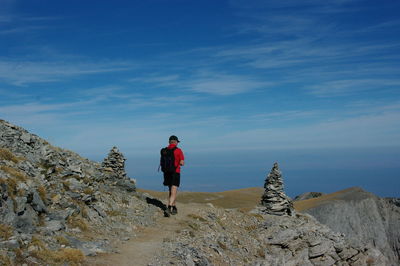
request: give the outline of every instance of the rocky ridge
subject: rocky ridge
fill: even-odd
[[[380,198],[375,195],[360,188],[355,187],[340,192],[334,193],[334,196],[326,195],[326,197],[331,197],[330,200],[324,200],[323,196],[320,203],[303,211],[313,216],[321,223],[329,226],[333,231],[344,234],[354,246],[370,246],[378,249],[389,258],[390,265],[399,265],[400,261],[400,208],[397,204],[398,200],[391,198]]]
[[[102,164],[83,158],[76,153],[55,147],[39,137],[0,119],[0,265],[76,265],[85,263],[85,256],[94,256],[100,253],[115,252],[118,243],[135,237],[142,227],[157,227],[161,219],[175,219],[164,218],[162,210],[165,206],[161,201],[135,191],[135,182],[126,176],[123,166],[125,161],[118,149],[113,148]],[[197,208],[189,207],[191,213],[178,215],[179,228],[170,232],[170,237],[165,238],[159,254],[155,256],[149,261],[150,265],[235,265],[387,265],[387,259],[379,251],[372,248],[357,247],[349,244],[342,235],[334,233],[327,227],[320,224],[310,216],[302,214],[293,214],[289,216],[270,215],[264,210],[269,206],[261,206],[251,213],[243,212],[233,209],[216,208],[211,205],[202,205]],[[280,169],[273,168],[274,177],[279,177]],[[265,186],[274,190],[277,186]],[[136,261],[130,261],[134,266]]]
[[[295,197],[293,200],[296,201],[305,200],[315,198],[321,197],[321,196],[325,195],[325,193],[317,192],[308,192],[304,193]]]

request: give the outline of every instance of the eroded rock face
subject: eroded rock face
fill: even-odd
[[[326,200],[322,203],[304,211],[312,215],[320,222],[327,225],[335,232],[343,233],[353,245],[360,246],[370,246],[379,249],[389,260],[391,265],[397,265],[400,261],[400,207],[396,205],[396,200],[380,198],[375,195],[360,188],[355,187],[335,193],[331,200]]]
[[[294,211],[293,204],[291,200],[284,192],[284,187],[283,183],[282,174],[277,163],[274,163],[273,167],[267,177],[264,185],[265,191],[262,197],[261,201],[261,205],[265,207],[264,212],[269,214],[278,215],[287,215],[291,216],[294,215]]]

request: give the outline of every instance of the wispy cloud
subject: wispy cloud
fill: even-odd
[[[262,81],[250,76],[226,74],[219,71],[215,71],[203,69],[189,75],[179,75],[175,74],[171,75],[143,77],[129,80],[132,82],[138,82],[149,83],[159,87],[165,87],[165,86],[178,88],[182,91],[224,96],[234,95],[256,90],[261,88],[264,89],[272,86],[271,82]]]
[[[185,85],[187,87],[191,90],[195,92],[205,93],[224,96],[229,95],[239,94],[261,88],[265,88],[272,85],[266,82],[261,82],[256,80],[249,77],[242,76],[226,75],[216,74],[216,75],[205,77],[199,78],[195,78],[192,80],[186,82]]]
[[[78,61],[74,62],[37,61],[22,61],[0,60],[0,79],[10,84],[17,85],[24,85],[30,83],[55,82],[67,77],[113,72],[124,71],[132,69],[134,65],[124,62],[82,62]]]
[[[364,79],[359,80],[336,80],[327,82],[323,82],[313,86],[310,88],[310,93],[320,97],[343,96],[353,95],[356,93],[364,92],[373,90],[377,90],[398,89],[400,86],[400,80]]]

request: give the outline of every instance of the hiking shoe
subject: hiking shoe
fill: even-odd
[[[164,212],[164,216],[166,217],[170,217],[172,213],[172,209],[171,206],[168,206]]]
[[[176,215],[178,213],[177,210],[176,206],[172,206],[171,214],[174,215]]]

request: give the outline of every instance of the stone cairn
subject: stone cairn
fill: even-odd
[[[277,215],[282,216],[280,215],[285,215],[294,216],[294,211],[293,204],[290,198],[284,193],[284,189],[282,175],[281,171],[280,171],[277,163],[274,163],[273,167],[271,171],[266,178],[264,186],[265,190],[261,200],[261,205],[264,206],[263,212],[270,214]]]
[[[108,155],[104,160],[102,164],[102,166],[105,171],[113,173],[112,177],[120,179],[125,179],[127,175],[125,171],[125,163],[126,159],[121,152],[120,153],[117,147],[113,147],[110,151]]]

